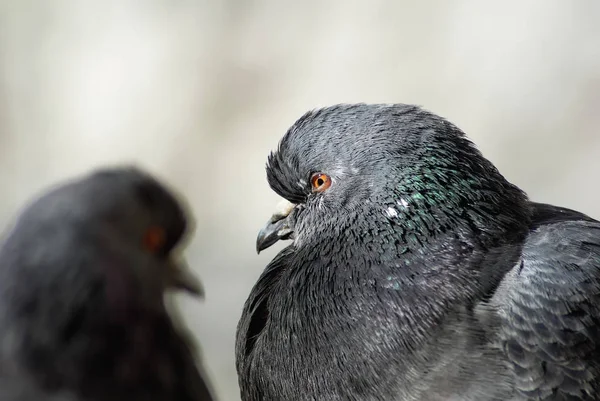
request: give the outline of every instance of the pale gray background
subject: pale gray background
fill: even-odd
[[[3,0],[0,5],[0,220],[6,222],[27,197],[54,182],[108,162],[133,161],[154,171],[185,194],[194,208],[199,229],[188,251],[190,262],[203,279],[208,293],[205,303],[179,297],[190,327],[201,341],[205,357],[222,401],[239,400],[233,354],[234,332],[242,304],[258,274],[280,247],[255,255],[255,235],[278,199],[266,185],[264,160],[289,125],[308,109],[340,102],[403,102],[420,104],[460,125],[509,179],[526,189],[532,198],[564,205],[600,217],[598,178],[600,167],[600,4],[597,0],[559,1],[445,1],[324,1],[60,0]]]

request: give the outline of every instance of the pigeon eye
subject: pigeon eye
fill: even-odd
[[[159,253],[164,246],[166,241],[166,237],[165,232],[163,228],[158,226],[153,226],[147,230],[144,236],[143,242],[144,248],[154,254]]]
[[[316,173],[312,175],[311,179],[312,191],[315,192],[322,192],[326,190],[330,187],[332,182],[330,177],[327,175],[323,173]]]

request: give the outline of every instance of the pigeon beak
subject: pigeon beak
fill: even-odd
[[[191,271],[188,266],[184,261],[176,262],[172,259],[167,262],[167,280],[166,287],[175,290],[183,290],[196,297],[200,298],[204,298],[204,290],[200,281]]]
[[[265,226],[259,231],[257,238],[256,247],[257,253],[259,253],[263,250],[271,246],[280,240],[289,239],[294,230],[289,226],[289,221],[287,218],[296,205],[286,200],[282,200],[276,207],[276,210]]]

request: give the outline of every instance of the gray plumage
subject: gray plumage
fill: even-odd
[[[207,380],[199,371],[191,345],[175,327],[165,308],[164,293],[169,288],[183,288],[201,296],[199,284],[173,261],[172,251],[181,241],[187,230],[187,217],[179,202],[162,184],[141,169],[124,167],[102,169],[52,188],[28,205],[5,235],[0,250],[0,400],[5,401],[46,400],[51,401],[114,401],[119,400],[212,401]]]
[[[328,107],[304,114],[288,131],[268,160],[267,179],[273,190],[296,206],[274,216],[259,234],[257,249],[262,250],[281,238],[294,240],[267,267],[249,295],[239,323],[236,346],[237,368],[243,401],[273,400],[518,401],[600,400],[600,223],[580,213],[567,209],[533,202],[518,188],[508,182],[455,125],[416,106],[355,104]],[[313,178],[319,173],[327,174],[325,179]]]

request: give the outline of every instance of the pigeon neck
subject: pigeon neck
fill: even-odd
[[[385,210],[357,212],[328,236],[320,238],[320,243],[305,244],[298,249],[283,281],[294,300],[290,303],[300,315],[305,311],[312,311],[299,321],[303,327],[308,326],[327,331],[324,335],[331,336],[349,326],[357,333],[396,332],[407,358],[428,343],[432,330],[457,313],[461,314],[477,302],[485,298],[498,284],[505,273],[516,264],[520,254],[519,235],[524,235],[526,224],[512,235],[503,239],[490,236],[484,240],[469,223],[459,222],[453,213],[436,215],[415,214],[410,218],[403,216],[398,206],[398,215],[388,216]],[[369,344],[378,339],[363,340],[375,349],[378,344]],[[366,312],[379,319],[362,318]]]

